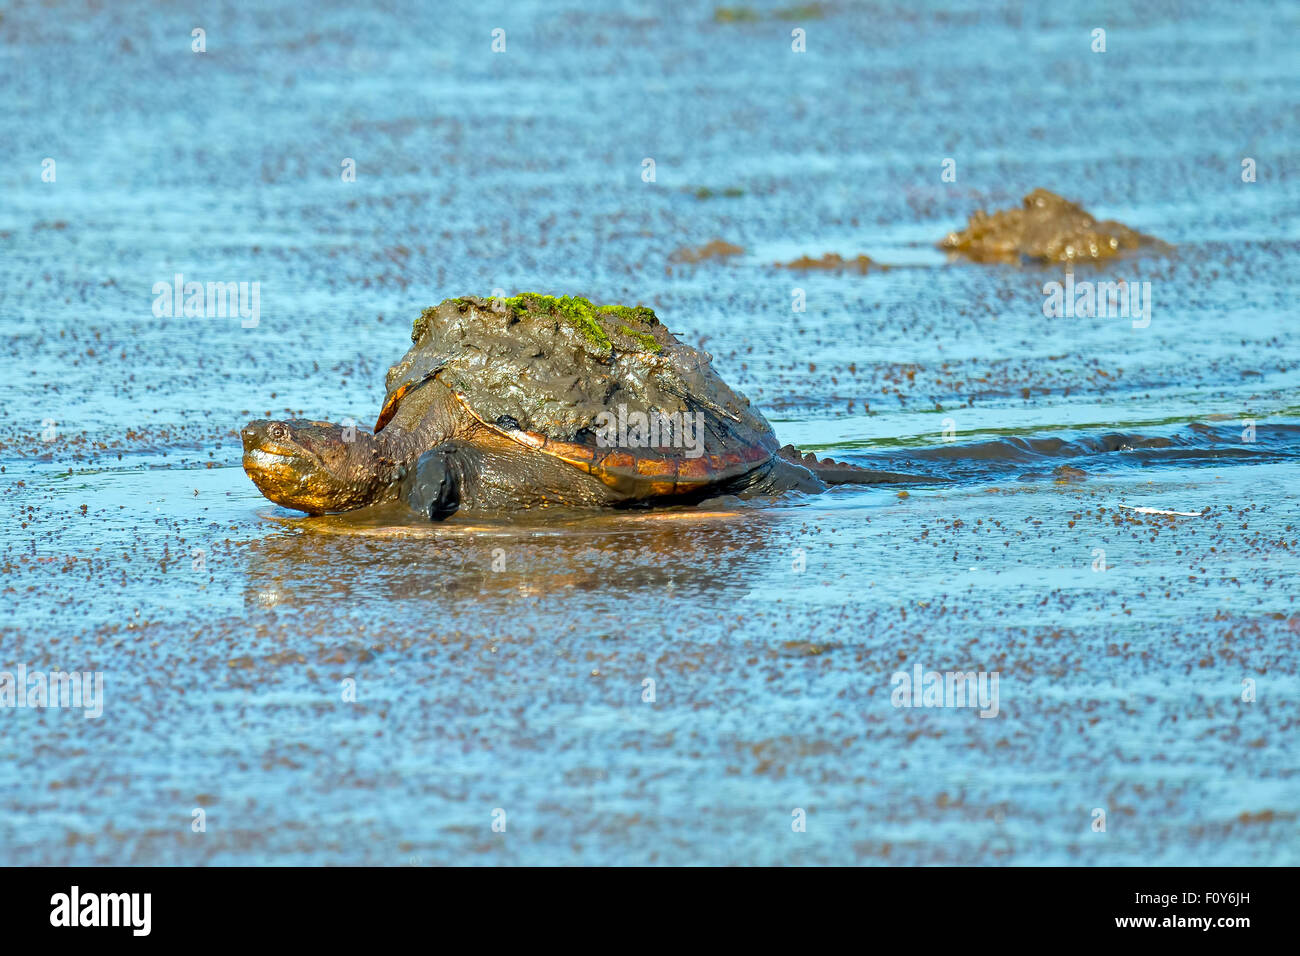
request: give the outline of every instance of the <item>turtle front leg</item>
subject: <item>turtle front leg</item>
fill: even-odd
[[[447,441],[422,454],[403,482],[402,496],[411,508],[426,515],[433,521],[442,521],[456,513],[461,504],[464,482],[472,463],[468,458],[472,447],[461,441]]]
[[[588,509],[616,506],[621,500],[604,483],[556,457],[549,456],[497,435],[482,433],[471,439],[456,438],[441,442],[421,455],[403,480],[400,494],[411,508],[438,522],[462,511],[477,515],[510,514],[541,508]]]

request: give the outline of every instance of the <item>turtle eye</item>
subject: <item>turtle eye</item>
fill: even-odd
[[[289,439],[289,431],[286,426],[278,422],[271,424],[268,428],[268,436],[275,441],[285,441]]]

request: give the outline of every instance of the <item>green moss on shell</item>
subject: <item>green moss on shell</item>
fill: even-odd
[[[555,297],[536,293],[524,293],[505,300],[506,306],[518,315],[527,312],[547,312],[558,316],[563,322],[576,330],[589,342],[601,349],[611,349],[615,345],[601,319],[610,317],[624,320],[616,329],[640,343],[645,348],[658,352],[659,347],[652,334],[640,332],[624,323],[630,322],[651,325],[659,324],[653,311],[644,307],[632,307],[614,304],[596,305],[584,297],[568,296]]]
[[[655,327],[659,322],[656,315],[650,308],[641,306],[633,307],[618,305],[603,305],[595,307],[597,312],[603,315],[611,315],[626,322],[634,322]]]
[[[612,349],[612,342],[597,318],[591,302],[585,298],[573,296],[554,297],[531,293],[524,294],[505,299],[505,305],[517,314],[525,312],[548,312],[556,315],[566,324],[575,330],[590,343],[603,350]]]
[[[482,308],[485,301],[509,310],[516,320],[527,314],[550,314],[578,332],[587,341],[601,350],[614,349],[614,343],[604,322],[618,320],[614,330],[636,342],[644,350],[659,352],[662,348],[651,332],[640,331],[640,327],[656,326],[660,323],[652,309],[640,306],[634,307],[614,304],[596,305],[584,297],[568,296],[555,297],[538,293],[523,293],[509,298],[480,300],[469,296],[451,300],[462,312],[469,308]],[[427,331],[431,322],[436,318],[437,307],[423,309],[413,325],[412,339],[417,342]]]
[[[619,332],[634,339],[639,342],[643,349],[656,353],[661,352],[661,346],[651,333],[637,331],[622,324],[618,324],[617,328]]]

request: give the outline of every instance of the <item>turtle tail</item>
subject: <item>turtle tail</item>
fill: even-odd
[[[792,445],[784,445],[777,453],[781,458],[806,468],[828,485],[858,484],[928,483],[937,480],[929,476],[915,475],[878,471],[844,462],[838,462],[828,457],[819,459],[812,453],[803,454]]]

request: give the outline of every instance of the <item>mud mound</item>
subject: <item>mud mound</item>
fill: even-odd
[[[966,228],[948,235],[938,246],[977,262],[993,263],[1101,261],[1149,246],[1164,244],[1113,220],[1099,221],[1080,206],[1044,189],[1036,189],[1023,199],[1021,207],[990,213],[978,211],[971,216]]]

